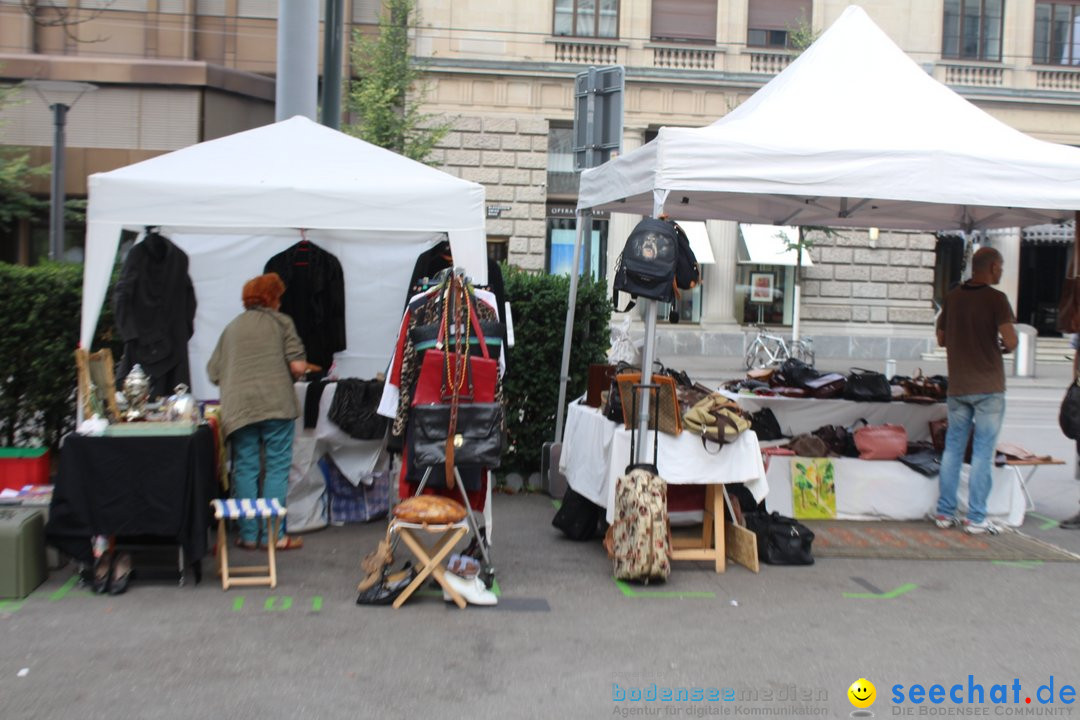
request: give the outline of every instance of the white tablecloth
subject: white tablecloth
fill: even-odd
[[[850,458],[833,458],[835,477],[837,520],[919,520],[935,510],[939,494],[938,477],[926,477],[895,461],[873,461]],[[992,520],[1011,526],[1022,525],[1025,513],[1025,497],[1014,473],[1004,468],[993,469],[993,486],[987,502],[988,515]],[[791,482],[791,456],[772,456],[767,473],[770,490],[766,503],[768,510],[793,517],[793,502]],[[958,503],[962,512],[966,512],[968,491],[967,471],[969,466],[964,466],[958,491]]]
[[[368,485],[372,484],[372,473],[389,469],[389,458],[384,440],[358,440],[351,437],[328,419],[328,413],[338,383],[328,383],[320,398],[316,428],[304,429],[303,411],[295,424],[292,465],[290,471],[287,499],[288,514],[287,525],[290,531],[310,530],[325,527],[328,523],[326,511],[325,480],[317,461],[328,453],[344,476],[355,485],[362,482]],[[294,385],[301,408],[304,406],[308,383],[299,382]]]
[[[630,459],[630,431],[606,419],[598,409],[572,402],[568,411],[559,466],[574,490],[591,501],[607,509],[607,521],[613,520],[616,479],[623,474]],[[670,484],[694,484],[743,483],[759,502],[768,494],[769,488],[756,435],[746,430],[735,442],[725,446],[718,454],[707,452],[698,437],[686,432],[678,436],[660,433],[657,464],[661,477]],[[647,457],[652,458],[652,433],[644,439],[648,446]]]
[[[754,412],[767,407],[772,409],[784,434],[790,436],[811,432],[824,425],[841,425],[846,427],[863,417],[871,426],[889,423],[906,427],[911,442],[929,440],[929,421],[947,418],[946,403],[922,404],[899,402],[878,403],[874,402],[857,402],[840,399],[812,399],[758,396],[726,393],[748,412]]]

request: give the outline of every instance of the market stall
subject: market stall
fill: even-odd
[[[394,341],[414,264],[420,254],[448,236],[456,266],[465,267],[478,284],[487,280],[484,188],[297,116],[288,120],[192,146],[116,170],[90,175],[80,343],[89,348],[107,291],[122,231],[155,227],[188,254],[197,303],[194,334],[189,343],[193,393],[200,399],[217,398],[217,389],[205,378],[205,364],[224,326],[242,310],[239,288],[245,279],[262,273],[268,260],[301,240],[301,235],[336,256],[344,271],[347,349],[337,357],[342,376],[371,377],[385,369]]]

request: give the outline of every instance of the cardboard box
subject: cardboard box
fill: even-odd
[[[33,447],[29,448],[0,448],[0,490],[5,488],[19,490],[28,485],[44,485],[49,483],[50,459],[48,449],[44,447]]]

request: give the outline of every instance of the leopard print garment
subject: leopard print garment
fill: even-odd
[[[400,445],[403,441],[414,391],[422,362],[422,354],[415,349],[411,332],[414,328],[429,325],[436,325],[442,320],[442,292],[434,292],[410,306],[410,311],[402,354],[401,379],[399,390],[399,402],[391,431],[392,440],[397,441]],[[469,295],[479,321],[498,321],[497,311],[485,302],[477,301],[470,289]],[[495,402],[503,403],[501,375],[496,381]],[[491,346],[488,353],[497,352],[497,347]]]

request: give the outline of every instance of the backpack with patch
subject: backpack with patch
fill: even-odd
[[[675,280],[679,241],[674,224],[660,219],[647,218],[638,223],[628,238],[618,260],[613,283],[613,304],[618,308],[618,295],[620,291],[630,294],[632,298],[642,297],[670,303],[674,301]],[[636,304],[632,301],[623,311],[631,309]]]
[[[671,221],[677,237],[677,246],[675,280],[676,288],[683,290],[691,290],[701,283],[701,272],[696,256],[692,250],[688,236],[678,223]]]

